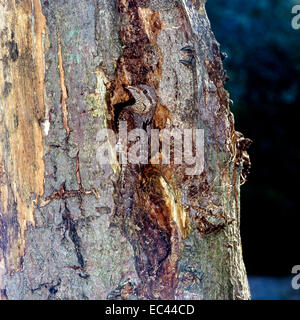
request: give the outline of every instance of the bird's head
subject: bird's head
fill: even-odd
[[[155,107],[157,103],[157,96],[155,90],[151,87],[147,85],[141,84],[134,86],[128,86],[127,88],[135,99],[135,103],[132,107],[132,108],[136,113],[141,114],[145,114],[147,113]]]

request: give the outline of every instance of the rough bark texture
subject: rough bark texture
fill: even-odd
[[[250,299],[249,291],[242,254],[239,230],[240,216],[239,202],[240,178],[243,168],[241,143],[234,129],[233,117],[229,110],[229,96],[224,89],[225,73],[222,68],[219,46],[212,33],[202,0],[169,1],[165,0],[103,0],[69,1],[10,0],[0,2],[0,85],[1,91],[0,124],[0,286],[2,299]],[[127,218],[116,213],[116,206],[120,206],[119,187],[120,165],[100,165],[97,160],[97,149],[103,143],[96,138],[99,129],[112,129],[117,132],[115,125],[121,106],[131,99],[124,87],[138,84],[147,84],[155,89],[159,98],[153,122],[154,128],[199,128],[205,130],[205,171],[199,176],[186,176],[184,165],[147,165],[139,176],[135,189],[133,214]],[[189,69],[178,61],[185,55],[180,49],[188,44],[194,47],[195,65]]]

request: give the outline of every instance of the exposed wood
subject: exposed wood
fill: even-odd
[[[0,224],[1,244],[1,266],[5,265],[5,272],[10,273],[20,269],[26,246],[25,241],[25,233],[28,224],[35,224],[33,213],[36,201],[44,192],[44,177],[45,171],[43,158],[44,152],[42,137],[42,131],[40,125],[43,119],[44,112],[43,95],[44,70],[43,65],[43,52],[41,40],[43,29],[43,19],[40,6],[34,7],[31,1],[16,2],[10,1],[0,3],[0,9],[3,22],[1,28],[0,73],[1,102],[0,149],[0,159],[2,171],[2,177],[0,189],[1,199],[1,220]],[[36,17],[36,29],[32,23],[32,16]],[[0,280],[3,284],[3,270],[0,270]]]

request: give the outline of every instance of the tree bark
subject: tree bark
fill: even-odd
[[[2,91],[0,105],[0,287],[2,299],[250,299],[250,294],[242,254],[240,235],[240,188],[247,156],[242,136],[235,132],[233,117],[229,109],[229,96],[223,86],[227,76],[223,69],[219,46],[212,33],[203,0],[102,0],[70,1],[10,0],[0,2],[0,87]],[[204,171],[198,175],[186,175],[187,164],[147,164],[143,168],[134,187],[134,210],[129,217],[116,213],[122,202],[120,195],[120,180],[121,164],[103,165],[99,163],[97,153],[103,143],[97,134],[100,129],[118,131],[116,124],[121,109],[131,98],[125,86],[146,84],[154,88],[159,99],[152,125],[157,129],[204,129]],[[192,46],[186,51],[180,51],[185,46]]]

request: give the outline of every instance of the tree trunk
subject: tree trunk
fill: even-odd
[[[250,295],[242,255],[240,235],[240,184],[243,178],[246,154],[242,136],[234,131],[233,117],[229,109],[229,95],[224,89],[226,75],[223,70],[219,46],[214,37],[204,8],[205,0],[92,0],[80,1],[0,0],[0,32],[1,38],[0,61],[0,87],[2,91],[0,103],[0,286],[2,299],[249,299]],[[99,163],[99,151],[103,143],[98,134],[101,129],[118,134],[117,121],[121,110],[132,99],[126,87],[145,84],[155,89],[158,99],[151,127],[157,129],[204,129],[204,169],[198,174],[187,174],[188,164],[147,164],[139,167],[136,184],[127,186],[133,190],[134,206],[130,215],[122,213],[124,199],[120,197],[123,165],[119,163],[108,165]]]

